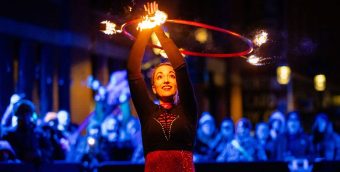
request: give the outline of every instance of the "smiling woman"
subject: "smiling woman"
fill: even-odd
[[[153,71],[151,80],[152,84],[152,88],[153,92],[160,101],[160,106],[161,104],[164,108],[168,101],[169,102],[176,103],[176,99],[177,87],[176,75],[174,70],[170,63],[165,62],[167,63],[161,63],[157,66],[155,67]]]
[[[179,50],[172,40],[166,36],[161,27],[157,26],[158,27],[145,29],[141,30],[132,47],[127,66],[128,68],[128,74],[131,96],[141,122],[143,146],[144,146],[145,166],[145,171],[160,172],[175,172],[179,171],[184,172],[190,172],[194,171],[193,156],[193,149],[196,132],[197,118],[197,111],[196,102],[193,89],[189,79],[186,64]],[[148,96],[148,91],[141,72],[141,65],[144,53],[152,32],[155,32],[170,62],[162,63],[155,67],[151,79],[153,92],[159,100],[159,105],[154,103]],[[148,4],[144,9],[151,15],[158,10],[158,5],[155,3]]]

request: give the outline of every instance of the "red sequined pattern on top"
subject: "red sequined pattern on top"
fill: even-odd
[[[171,136],[171,128],[173,123],[178,117],[178,115],[176,115],[169,113],[165,112],[161,114],[157,117],[153,119],[155,120],[160,124],[163,131],[164,137],[165,135],[166,140],[169,140]]]
[[[162,150],[160,151],[155,151],[151,152],[146,155],[145,166],[145,172],[194,172],[195,170],[193,160],[193,156],[192,152],[188,151],[180,150]]]

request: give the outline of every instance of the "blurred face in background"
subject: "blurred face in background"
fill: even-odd
[[[201,127],[202,131],[204,134],[205,135],[209,136],[213,135],[213,134],[215,131],[215,126],[214,121],[210,120],[208,121],[207,121],[203,123],[202,123]]]
[[[234,134],[234,126],[232,121],[228,120],[223,120],[221,124],[221,134],[226,137],[232,137]]]
[[[58,120],[58,124],[65,126],[68,124],[69,119],[69,115],[67,111],[62,110],[58,112],[57,115]]]
[[[319,117],[318,117],[315,122],[316,122],[316,124],[317,128],[316,128],[318,132],[323,133],[326,131],[327,127],[327,125],[328,121],[326,119]]]
[[[282,125],[281,121],[276,119],[276,121],[275,119],[272,123],[272,128],[270,128],[276,131],[280,131],[280,130],[282,126]]]
[[[298,114],[292,114],[290,115],[289,116],[287,122],[287,130],[289,134],[294,135],[292,134],[297,134],[300,130],[301,126],[299,118],[297,115]]]
[[[251,132],[250,124],[247,124],[249,123],[242,120],[238,122],[236,127],[236,131],[237,137],[241,139],[246,138],[250,136],[250,130]]]
[[[260,140],[267,140],[269,136],[269,126],[265,123],[262,123],[258,124],[258,125],[256,129],[256,137]]]

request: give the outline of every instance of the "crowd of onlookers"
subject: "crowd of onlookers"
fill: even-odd
[[[301,116],[298,111],[294,111],[284,114],[278,111],[274,111],[267,122],[258,122],[253,129],[252,124],[247,118],[242,118],[234,124],[234,121],[229,118],[225,118],[221,123],[219,128],[216,128],[214,118],[208,113],[203,113],[199,121],[198,132],[194,157],[196,162],[209,161],[225,162],[236,161],[290,161],[294,159],[306,159],[310,161],[333,160],[340,160],[340,138],[338,134],[334,132],[332,123],[326,113],[318,113],[315,118],[310,133],[306,133],[302,126]]]
[[[85,135],[81,133],[80,126],[73,124],[67,111],[49,112],[42,119],[36,114],[34,105],[31,101],[23,99],[9,105],[10,110],[2,116],[1,124],[0,161],[39,163],[50,162],[57,160],[72,162],[81,162],[88,166],[92,166],[105,161],[129,161],[137,163],[144,163],[144,158],[141,137],[141,130],[138,118],[132,115],[124,116],[124,103],[116,107],[118,111],[114,110],[117,114],[112,113],[104,117],[102,121],[98,123],[98,114],[92,114],[87,123]],[[244,117],[235,123],[231,118],[224,118],[218,127],[214,118],[209,112],[203,112],[198,121],[196,142],[194,150],[194,162],[220,162],[243,161],[287,161],[304,158],[311,161],[332,160],[340,160],[340,137],[333,129],[332,123],[326,113],[317,113],[309,133],[304,132],[299,112],[295,111],[284,114],[275,110],[267,121],[258,123],[253,127],[251,121]],[[98,113],[98,109],[92,113]]]
[[[104,87],[93,79],[89,80],[90,88],[96,91],[95,99],[96,105],[94,111],[79,125],[72,123],[69,112],[62,110],[55,112],[49,112],[44,115],[38,115],[33,102],[15,94],[11,98],[10,102],[4,114],[1,115],[0,142],[0,162],[25,162],[37,164],[46,163],[61,160],[61,161],[82,163],[85,167],[92,168],[104,161],[127,161],[135,163],[144,163],[144,157],[140,123],[136,115],[132,115],[130,110],[129,91],[126,79],[126,72],[118,71],[111,76],[110,83]],[[203,112],[199,117],[196,141],[194,148],[194,159],[195,163],[204,162],[266,161],[290,161],[294,159],[306,159],[313,162],[325,160],[340,160],[340,137],[333,129],[332,121],[326,113],[315,114],[314,121],[307,134],[302,126],[301,115],[297,110],[286,114],[275,110],[266,121],[253,124],[247,117],[236,121],[226,117],[219,125],[209,112]]]

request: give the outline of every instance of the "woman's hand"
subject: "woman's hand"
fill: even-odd
[[[154,2],[149,3],[149,2],[145,5],[144,6],[145,11],[146,11],[149,16],[153,16],[156,12],[157,10],[158,12],[158,3],[154,1]]]

